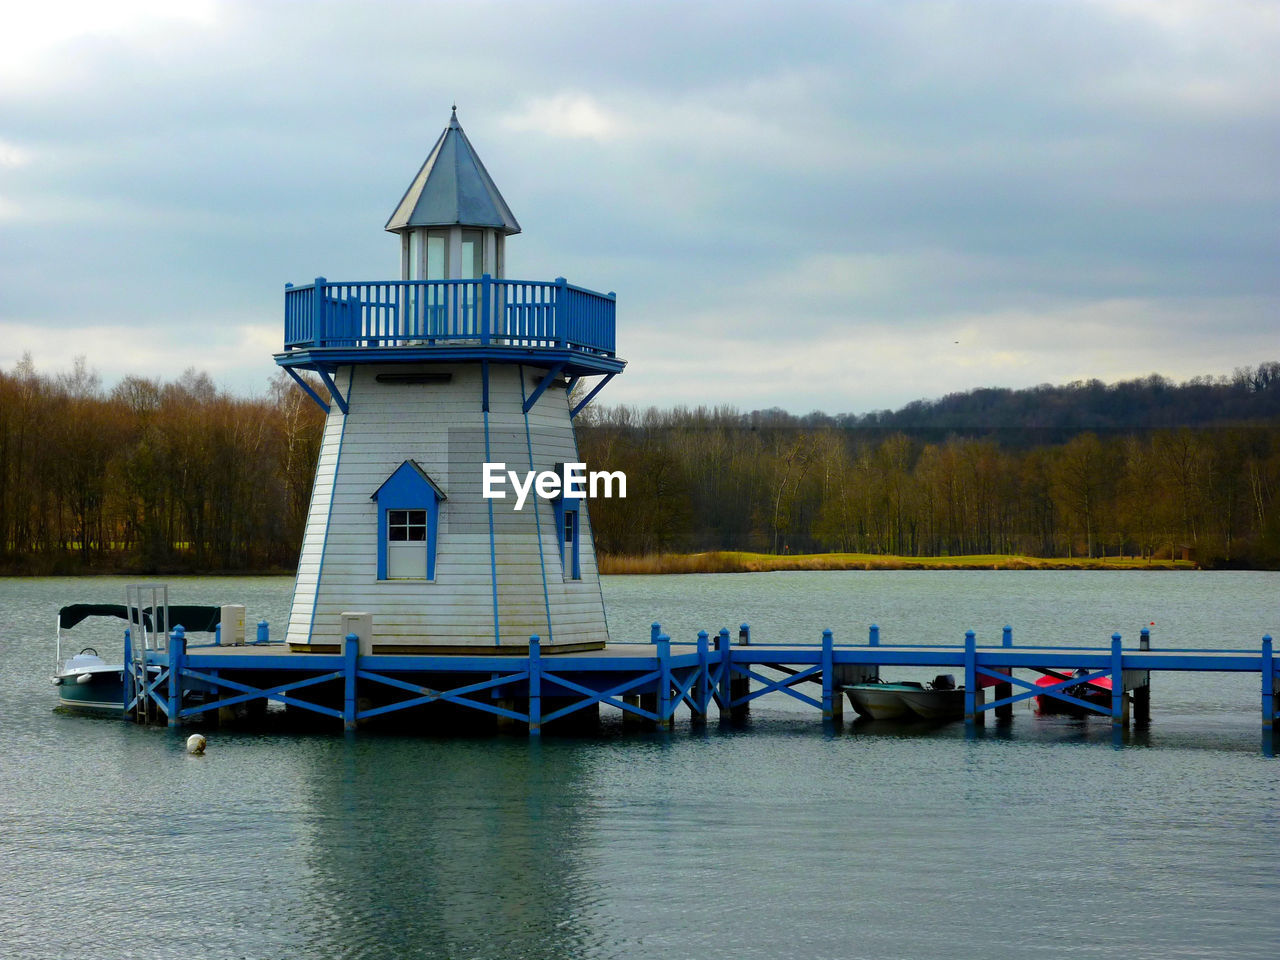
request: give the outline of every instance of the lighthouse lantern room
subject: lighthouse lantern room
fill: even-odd
[[[352,611],[373,615],[366,648],[379,653],[523,652],[534,634],[547,652],[597,649],[608,637],[585,498],[529,496],[518,510],[516,497],[485,498],[485,463],[523,474],[557,471],[578,459],[572,419],[625,364],[615,352],[615,298],[566,282],[505,279],[505,241],[521,228],[457,121],[456,110],[385,226],[401,237],[400,281],[315,283],[285,288],[285,350],[274,358],[327,413],[286,637],[294,651],[337,651]],[[579,380],[584,384],[582,399],[570,400]]]

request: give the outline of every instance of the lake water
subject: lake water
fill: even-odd
[[[58,606],[75,601],[122,601],[124,579],[0,580],[0,956],[7,958],[802,958],[1264,958],[1280,953],[1280,762],[1260,750],[1258,678],[1162,674],[1153,680],[1152,727],[1113,746],[1109,722],[1038,718],[1020,704],[1012,725],[965,736],[962,724],[927,733],[853,725],[825,729],[813,711],[780,697],[757,701],[746,727],[676,725],[675,732],[623,732],[613,716],[593,738],[351,736],[212,732],[206,757],[187,757],[181,734],[54,712],[52,625]],[[1280,636],[1280,574],[1023,572],[807,573],[611,578],[604,587],[614,639],[644,639],[654,618],[677,639],[750,621],[754,640],[815,639],[829,626],[840,640],[864,640],[868,623],[880,623],[885,642],[959,642],[966,627],[993,643],[1007,622],[1019,641],[1102,645],[1118,629],[1129,643],[1153,620],[1155,646],[1255,648],[1263,632]],[[251,619],[284,626],[292,583],[286,579],[171,579],[172,602],[245,602]]]

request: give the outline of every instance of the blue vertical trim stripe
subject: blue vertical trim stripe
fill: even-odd
[[[488,530],[489,534],[494,640],[495,646],[500,645],[500,626],[498,592],[496,566],[496,545],[493,506],[493,499],[487,499],[488,517]],[[483,363],[482,368],[483,392],[483,413],[485,448],[485,462],[491,462],[490,445],[490,430],[488,400],[488,363]]]
[[[312,614],[307,637],[309,643],[314,637],[314,627],[323,572],[329,529],[331,525],[334,500],[336,499],[337,485],[349,413],[344,412],[342,426],[340,432],[332,482],[329,507],[324,530],[324,541],[321,552],[320,564],[317,572]],[[353,391],[354,377],[354,366],[349,368],[347,395],[348,405]]]
[[[547,622],[547,639],[550,643],[555,641],[552,628],[543,544],[541,538],[539,510],[539,497],[532,498],[537,534],[539,556],[542,580],[544,591],[544,600]],[[533,455],[528,410],[523,413],[526,433],[526,439],[530,471],[534,470]],[[522,364],[519,368],[519,374],[522,404],[525,400],[525,377]]]
[[[608,639],[607,630],[607,609],[605,604],[598,566],[598,559],[594,550],[594,536],[592,531],[592,558],[596,573],[595,582],[597,592],[600,597],[601,609],[605,613],[606,631],[606,640]],[[579,502],[579,528],[584,518],[590,527],[587,498],[583,497]],[[576,429],[573,424],[571,415],[570,420],[570,430],[575,452],[575,460],[581,462],[581,455],[576,436]],[[566,407],[569,403],[569,391],[566,389]],[[579,537],[581,538],[581,529],[579,529]]]

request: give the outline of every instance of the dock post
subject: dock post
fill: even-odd
[[[822,674],[822,715],[824,721],[834,721],[842,718],[837,716],[840,705],[839,692],[835,690],[834,667],[833,631],[829,628],[823,630],[822,639],[821,666]]]
[[[344,730],[353,732],[357,726],[357,676],[359,648],[359,636],[353,632],[345,636],[344,647],[344,699],[343,714]]]
[[[669,729],[674,726],[674,706],[672,702],[672,681],[670,669],[670,654],[671,642],[669,636],[664,634],[659,636],[656,643],[657,647],[657,656],[660,676],[658,682],[657,706],[658,724]]]
[[[972,629],[965,632],[965,650],[964,655],[965,675],[964,690],[965,688],[964,705],[966,726],[971,728],[982,721],[982,715],[977,711],[976,696],[977,683],[976,664],[976,634]]]
[[[1006,699],[1012,696],[1012,683],[997,683],[994,687],[994,699],[999,700]],[[1013,703],[1008,703],[995,708],[995,715],[998,721],[1012,720],[1013,714]],[[1013,631],[1011,625],[1005,625],[1002,631],[1002,648],[1013,648]]]
[[[660,705],[658,695],[656,692],[639,694],[634,703],[641,709],[657,715]],[[656,621],[651,623],[651,629],[650,642],[656,646],[662,634],[661,625]],[[637,717],[644,729],[650,729],[655,721],[642,717]]]
[[[710,687],[709,670],[709,636],[707,630],[699,630],[697,637],[697,647],[698,663],[696,680],[693,689],[694,695],[693,699],[697,707],[691,713],[691,723],[700,725],[706,723],[710,698],[709,691]]]
[[[869,628],[869,632],[868,645],[874,647],[880,645],[880,629],[878,625],[873,623]]]
[[[1145,671],[1146,681],[1133,689],[1133,718],[1135,726],[1147,726],[1150,722],[1150,671]],[[1150,630],[1147,626],[1140,630],[1140,641],[1139,646],[1141,651],[1150,651]]]
[[[1273,651],[1273,638],[1269,635],[1265,635],[1262,639],[1262,724],[1266,729],[1274,731],[1277,724],[1277,699],[1275,679],[1275,661]]]
[[[716,646],[721,662],[721,675],[719,683],[720,709],[720,717],[722,721],[731,717],[731,709],[729,705],[731,701],[732,691],[730,682],[731,664],[731,652],[730,635],[727,628],[723,628],[719,631],[716,641]]]
[[[1125,724],[1124,707],[1124,687],[1122,662],[1121,635],[1117,632],[1112,634],[1111,641],[1111,676],[1112,686],[1111,709],[1111,721],[1114,727]]]
[[[731,679],[730,685],[732,698],[736,700],[746,698],[750,692],[750,679],[744,675],[740,675]],[[750,626],[746,623],[742,623],[739,628],[738,645],[746,646],[750,644]],[[745,720],[750,710],[749,703],[745,702],[733,709],[733,716],[735,720],[740,721]]]
[[[657,717],[660,708],[659,697],[656,689],[652,692],[639,694],[638,705],[640,709]],[[655,728],[658,721],[647,716],[640,716],[640,726],[647,731]]]
[[[265,644],[269,642],[269,625],[267,620],[263,619],[257,622],[256,639],[256,643]]]
[[[531,635],[529,643],[529,694],[528,703],[529,733],[530,737],[541,736],[541,674],[540,639],[538,635]]]
[[[180,714],[182,694],[181,675],[185,665],[186,643],[184,627],[179,625],[174,628],[170,638],[168,654],[169,658],[168,699],[167,703],[168,709],[167,723],[170,728],[180,726]]]

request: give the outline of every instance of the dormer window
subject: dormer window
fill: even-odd
[[[370,497],[377,502],[378,532],[378,581],[411,580],[430,581],[435,579],[436,546],[440,503],[446,499],[442,490],[414,460],[405,460]]]

